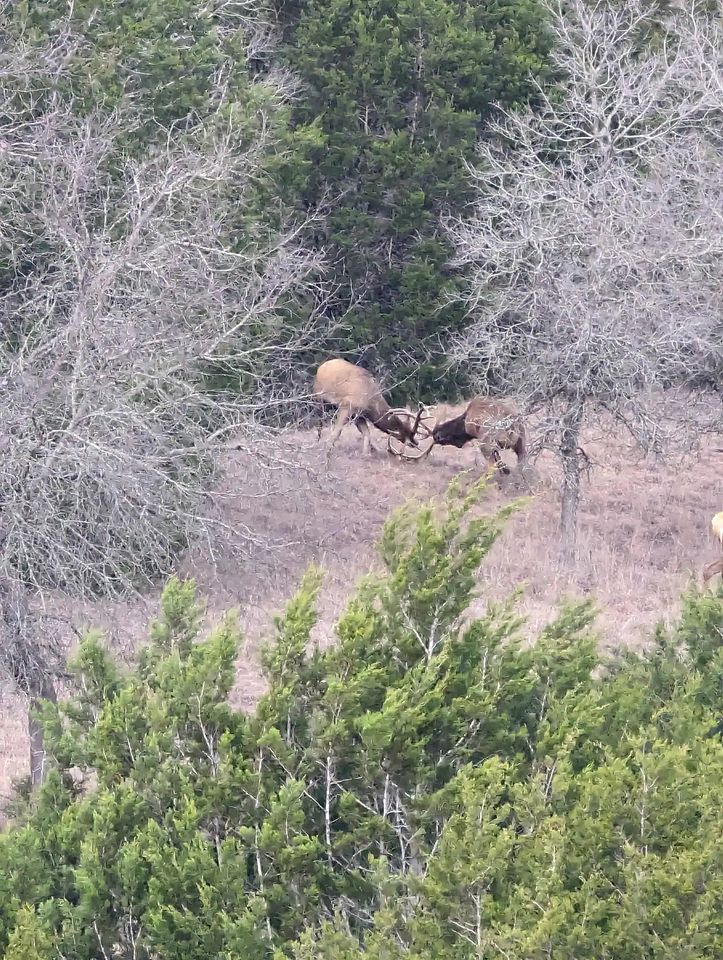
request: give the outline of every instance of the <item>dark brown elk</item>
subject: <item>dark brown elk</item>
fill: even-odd
[[[318,367],[313,386],[313,397],[317,402],[336,406],[338,410],[331,434],[329,449],[335,444],[347,422],[353,422],[363,437],[363,453],[368,454],[371,447],[370,424],[387,435],[389,452],[402,455],[391,446],[392,439],[418,449],[417,435],[424,410],[421,406],[416,415],[408,410],[391,408],[385,399],[377,382],[368,371],[341,358],[335,358],[326,361]]]
[[[721,574],[723,578],[723,557],[706,565],[703,570],[703,583],[705,584],[717,574]],[[723,511],[713,517],[711,524],[713,533],[723,548]]]
[[[450,445],[460,448],[476,440],[484,457],[488,461],[493,460],[498,469],[505,474],[510,473],[509,469],[502,461],[501,450],[511,449],[516,453],[519,465],[523,467],[527,454],[525,432],[521,418],[508,403],[479,396],[471,400],[464,411],[459,415],[436,425],[432,431],[433,445]]]

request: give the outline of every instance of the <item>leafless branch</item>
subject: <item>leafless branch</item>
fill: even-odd
[[[130,97],[111,112],[82,113],[58,92],[57,80],[76,42],[68,28],[44,47],[32,48],[8,39],[4,21],[9,5],[0,5],[0,80],[0,392],[3,410],[0,438],[0,577],[17,601],[3,607],[5,620],[34,593],[57,588],[74,598],[121,595],[172,570],[180,549],[208,530],[207,497],[219,470],[216,455],[233,438],[262,472],[272,460],[273,434],[264,426],[269,409],[290,402],[305,377],[297,369],[319,336],[320,256],[301,245],[302,224],[260,218],[255,202],[264,159],[273,139],[271,113],[288,93],[283,78],[269,75],[258,82],[253,117],[218,108],[225,95],[222,82],[206,117],[192,117],[158,134],[142,156],[128,151],[130,136],[147,117]],[[254,6],[228,2],[211,5],[240,13]],[[2,660],[17,659],[17,645],[1,645]],[[29,650],[28,616],[16,620]],[[4,662],[11,675],[19,672],[17,663]]]
[[[539,107],[502,115],[480,147],[480,162],[472,173],[479,191],[471,217],[448,223],[457,248],[457,263],[469,269],[468,307],[474,319],[468,332],[451,345],[452,357],[484,381],[491,377],[525,406],[542,414],[542,444],[556,451],[564,468],[568,515],[563,510],[563,531],[570,545],[574,537],[576,499],[582,462],[578,454],[580,431],[603,411],[621,422],[644,449],[658,452],[673,442],[690,442],[704,429],[722,429],[721,402],[701,404],[700,388],[720,383],[723,376],[723,172],[721,122],[723,107],[723,35],[719,25],[693,10],[677,11],[660,29],[655,43],[646,42],[651,6],[639,0],[623,3],[545,0],[554,42],[553,61],[562,82],[556,91],[539,90]]]

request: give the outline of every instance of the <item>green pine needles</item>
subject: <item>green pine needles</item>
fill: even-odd
[[[508,109],[535,98],[535,83],[547,83],[549,45],[544,13],[535,0],[490,0],[475,4],[454,0],[282,0],[276,3],[286,42],[280,54],[303,82],[303,93],[291,114],[293,130],[278,169],[277,187],[307,210],[321,204],[326,214],[323,230],[315,223],[309,239],[324,246],[338,291],[334,301],[335,315],[344,319],[329,349],[347,350],[376,372],[388,374],[394,402],[451,396],[468,385],[459,372],[452,374],[439,349],[448,332],[461,330],[470,322],[461,303],[452,301],[462,282],[449,265],[453,249],[439,222],[442,215],[465,210],[474,195],[467,165],[475,160],[477,140],[500,105]]]
[[[337,624],[335,645],[321,650],[310,641],[321,574],[309,571],[262,654],[268,689],[251,717],[228,706],[241,632],[233,614],[202,638],[202,614],[193,584],[172,579],[164,591],[159,617],[134,670],[121,670],[97,633],[87,635],[74,662],[75,694],[66,704],[46,710],[45,725],[56,768],[32,801],[15,800],[15,823],[0,840],[0,955],[7,960],[127,958],[317,960],[414,960],[715,958],[723,955],[723,873],[721,866],[723,747],[713,729],[723,708],[723,595],[686,595],[680,622],[670,633],[660,629],[649,651],[601,660],[596,648],[590,604],[571,605],[530,644],[522,642],[513,603],[490,606],[482,619],[468,615],[479,569],[511,508],[489,517],[479,510],[479,488],[464,497],[454,488],[444,503],[399,510],[385,526],[380,546],[386,572],[363,581]]]

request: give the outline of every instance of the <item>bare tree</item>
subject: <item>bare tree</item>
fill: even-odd
[[[275,228],[261,221],[254,205],[255,186],[271,134],[267,115],[285,95],[276,78],[257,83],[255,115],[224,103],[223,87],[210,99],[214,114],[162,131],[142,158],[126,156],[124,144],[141,119],[140,108],[129,100],[111,113],[85,114],[55,91],[74,41],[66,32],[51,45],[34,50],[7,41],[0,56],[0,332],[0,630],[0,661],[30,700],[52,697],[56,656],[36,601],[50,588],[78,598],[118,595],[170,572],[180,549],[200,535],[207,522],[204,503],[216,469],[215,450],[231,436],[254,452],[264,435],[258,424],[271,404],[283,401],[299,353],[316,335],[314,316],[301,328],[290,309],[300,296],[313,303],[319,259],[298,243],[299,227]],[[31,723],[33,781],[41,777],[43,757],[38,728]]]
[[[604,413],[621,422],[644,449],[657,451],[686,432],[688,418],[699,428],[721,426],[720,395],[711,417],[700,419],[691,389],[722,375],[723,211],[723,51],[720,26],[694,10],[678,11],[664,23],[650,24],[650,4],[637,0],[622,3],[543,0],[548,11],[559,87],[549,92],[539,89],[536,107],[502,115],[480,147],[477,200],[469,218],[449,223],[461,264],[469,267],[471,328],[451,346],[453,359],[470,367],[482,381],[492,380],[542,415],[540,445],[554,450],[562,466],[561,524],[563,561],[574,559],[576,518],[584,456],[580,448],[581,429]]]

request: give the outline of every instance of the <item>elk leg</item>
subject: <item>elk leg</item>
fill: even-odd
[[[507,475],[511,472],[509,468],[502,459],[499,448],[495,447],[493,450],[493,457],[496,465],[498,469],[502,475]]]
[[[500,455],[500,448],[495,444],[479,444],[488,463],[493,459],[498,471],[505,476],[511,471]]]
[[[510,469],[504,461],[500,455],[500,451],[495,449],[495,462],[500,472],[506,477],[510,471]]]
[[[487,476],[493,476],[499,482],[501,474],[509,473],[509,469],[502,461],[498,448],[492,444],[480,443],[480,449],[485,461],[487,465]],[[494,465],[489,461],[493,461]]]
[[[329,413],[330,406],[322,401],[316,401],[314,409],[318,413],[317,436],[318,441],[321,441],[323,430],[326,425],[328,413]]]
[[[517,457],[520,469],[521,470],[523,469],[525,458],[526,460],[526,446],[524,438],[520,435],[515,442],[513,449]]]
[[[349,419],[350,413],[348,409],[344,407],[340,407],[334,421],[333,429],[330,438],[328,452],[329,455],[333,447],[339,438],[344,427]]]
[[[723,579],[723,559],[720,560],[714,561],[707,565],[703,570],[703,583],[704,585],[717,574],[720,574]]]
[[[371,440],[369,423],[363,416],[355,421],[357,428],[362,436],[363,438],[363,456],[368,456],[372,447]]]

